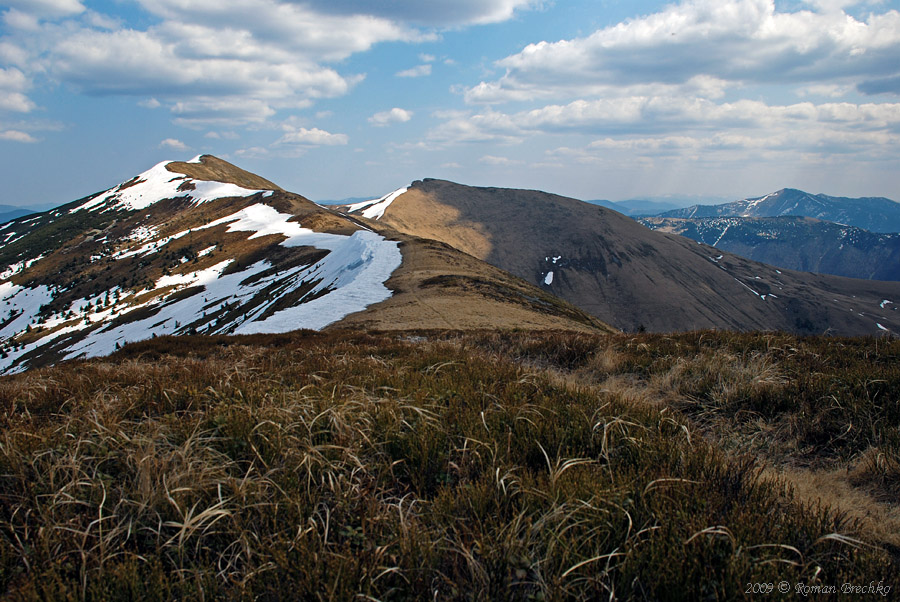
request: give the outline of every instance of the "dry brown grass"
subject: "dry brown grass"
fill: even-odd
[[[895,513],[848,517],[841,504],[857,503],[847,490],[816,504],[801,486],[786,487],[782,478],[800,479],[785,469],[774,479],[757,458],[740,454],[742,437],[752,438],[757,420],[791,423],[796,430],[777,433],[798,443],[796,460],[834,467],[849,459],[862,462],[854,495],[893,470],[881,457],[897,428],[882,404],[892,391],[872,389],[873,370],[893,370],[894,347],[874,349],[874,342],[843,341],[840,349],[787,337],[767,349],[777,368],[759,358],[768,344],[757,335],[685,335],[671,338],[495,332],[301,333],[274,336],[163,338],[129,346],[113,358],[71,363],[0,379],[0,587],[15,599],[204,599],[208,598],[373,599],[736,599],[753,580],[835,584],[897,579],[899,568],[871,523],[894,521]],[[801,366],[842,401],[845,416],[821,409],[819,415],[798,416],[784,399]],[[831,430],[849,418],[870,433],[842,450],[823,442],[813,451],[806,440],[806,421]],[[713,378],[713,357],[720,357],[731,384]],[[675,369],[685,377],[680,393],[666,377]],[[818,492],[830,485],[822,479],[808,482]],[[845,390],[833,385],[836,374],[845,379]],[[717,438],[718,428],[741,434]],[[755,419],[741,406],[754,403]]]

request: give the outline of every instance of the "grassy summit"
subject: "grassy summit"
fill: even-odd
[[[741,598],[751,583],[866,584],[872,581],[898,586],[897,544],[889,529],[900,475],[900,343],[870,339],[799,339],[791,336],[694,333],[672,336],[509,333],[299,333],[272,336],[160,338],[128,346],[114,357],[69,363],[0,379],[0,589],[13,599],[357,599],[562,600],[627,599],[720,600]],[[803,490],[803,480],[824,475],[866,500],[868,512],[885,512],[879,528],[842,506],[825,507]]]

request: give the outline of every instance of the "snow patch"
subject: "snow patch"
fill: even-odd
[[[130,210],[143,209],[163,199],[176,198],[190,198],[195,205],[221,198],[234,197],[244,197],[263,192],[259,190],[250,190],[228,183],[196,180],[169,171],[165,167],[172,162],[166,161],[157,165],[128,182],[103,193],[70,211],[72,213],[83,210],[93,210],[99,208],[120,208]],[[179,190],[186,182],[193,185],[193,190]]]
[[[881,324],[880,323],[876,323],[876,326],[881,330],[890,332],[890,329],[889,329],[885,327]]]
[[[725,235],[730,227],[730,224],[724,228],[719,236],[713,244],[714,247],[718,245],[721,240]],[[720,255],[719,260],[722,256]]]
[[[361,202],[348,206],[348,213],[352,213],[361,210],[361,215],[366,218],[371,219],[380,219],[389,205],[400,196],[408,191],[408,187],[404,187],[387,194],[378,199]]]
[[[893,302],[889,300],[885,299],[880,304],[880,306],[883,310],[887,304],[893,304]]]
[[[554,275],[553,271],[549,271],[546,275],[544,279],[544,284],[548,286],[552,284]]]
[[[6,280],[26,269],[36,262],[44,258],[43,254],[35,258],[24,261],[21,261],[11,265],[0,274],[0,280]]]

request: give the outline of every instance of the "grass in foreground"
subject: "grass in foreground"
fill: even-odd
[[[684,335],[680,337],[486,334],[407,340],[393,334],[302,333],[276,337],[160,339],[129,347],[114,358],[65,365],[0,379],[0,589],[13,599],[167,599],[171,598],[557,600],[629,599],[718,600],[740,598],[752,582],[896,583],[897,563],[842,514],[795,498],[781,482],[765,477],[755,456],[725,451],[702,434],[713,424],[745,425],[744,406],[774,422],[801,412],[796,432],[782,441],[805,441],[806,402],[815,406],[817,390],[787,402],[792,352],[781,345],[768,366],[763,335]],[[819,455],[838,458],[878,447],[892,454],[896,379],[874,399],[870,383],[866,406],[850,364],[834,367],[847,373],[847,394],[862,400],[846,414],[869,432],[840,446],[821,438]],[[736,358],[731,373],[711,364],[727,352]],[[859,347],[854,358],[875,342],[848,342]]]

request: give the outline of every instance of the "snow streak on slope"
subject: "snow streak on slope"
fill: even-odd
[[[361,215],[366,218],[371,219],[380,219],[389,205],[397,198],[409,189],[405,187],[394,191],[378,199],[366,201],[350,205],[347,209],[348,214],[361,210]]]
[[[170,161],[160,163],[132,180],[99,195],[70,211],[74,212],[101,208],[106,209],[116,208],[131,210],[143,209],[156,202],[163,199],[184,197],[191,198],[194,203],[198,204],[225,197],[246,197],[263,191],[246,189],[229,183],[197,180],[169,171],[166,167]]]
[[[11,282],[0,283],[0,372],[17,372],[27,368],[30,358],[53,346],[66,359],[104,355],[126,343],[162,335],[197,333],[219,334],[274,333],[306,328],[319,329],[391,296],[384,283],[402,262],[398,245],[370,231],[360,230],[349,236],[316,232],[304,227],[271,206],[257,203],[227,216],[174,235],[160,236],[155,226],[135,228],[122,241],[132,245],[131,250],[111,255],[108,261],[159,252],[169,243],[191,232],[226,226],[227,232],[249,232],[248,240],[273,235],[284,237],[279,245],[294,249],[301,260],[277,265],[264,258],[235,271],[235,257],[226,257],[205,269],[191,269],[186,261],[143,287],[129,290],[117,286],[76,300],[53,312],[41,310],[65,289],[55,286],[22,287]],[[217,246],[204,248],[197,256],[214,254]],[[224,189],[231,198],[234,190]],[[321,249],[311,253],[303,249]]]

